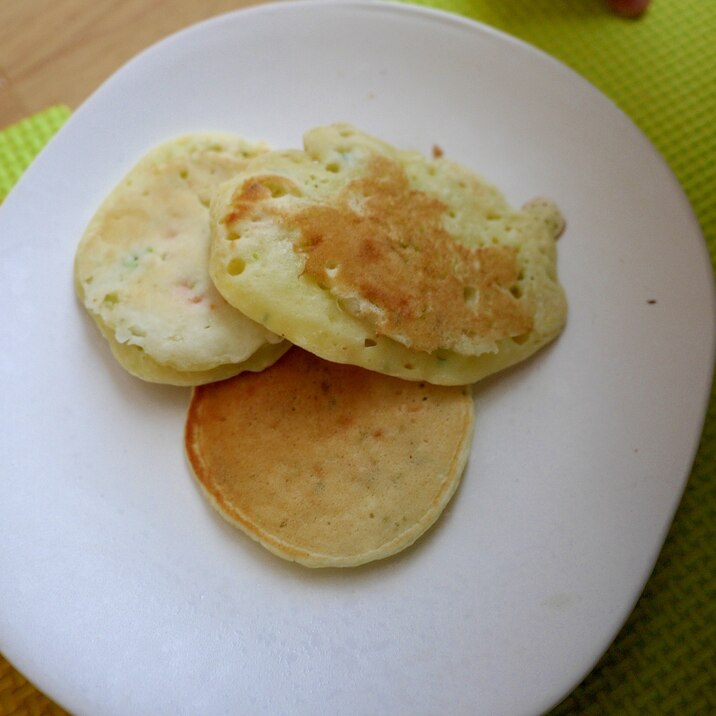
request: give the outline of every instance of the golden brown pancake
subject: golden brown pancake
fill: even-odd
[[[556,275],[555,240],[565,224],[557,207],[548,200],[527,203],[521,210],[514,210],[495,187],[465,168],[441,157],[429,159],[415,152],[399,150],[346,124],[311,129],[304,137],[305,150],[270,151],[250,159],[234,177],[218,189],[211,203],[212,225],[210,273],[217,289],[231,305],[279,335],[327,360],[357,365],[407,379],[454,385],[472,382],[527,358],[557,336],[566,322],[566,300]]]
[[[185,443],[190,465],[207,498],[222,516],[276,555],[312,567],[348,567],[383,558],[407,548],[434,523],[455,492],[467,460],[473,427],[473,403],[469,389],[402,380],[353,366],[328,362],[294,347],[284,357],[261,373],[246,373],[224,381],[195,388],[186,422]]]

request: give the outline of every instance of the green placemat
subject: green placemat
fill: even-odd
[[[716,0],[655,0],[647,15],[635,22],[611,16],[599,0],[422,0],[416,3],[453,11],[494,26],[539,47],[568,64],[608,95],[636,122],[664,156],[684,188],[703,229],[714,265],[716,260]],[[549,715],[716,714],[716,395],[712,394],[705,429],[691,478],[656,568],[636,608],[615,641],[591,674]],[[0,200],[42,146],[70,112],[58,106],[0,133]],[[58,712],[0,657],[0,713],[4,716]]]
[[[69,108],[59,104],[7,128],[0,132],[0,202],[8,194],[11,188],[45,144],[68,118],[70,114]]]
[[[418,4],[456,12],[493,26],[537,46],[576,70],[619,105],[651,140],[669,164],[687,193],[704,233],[713,262],[716,266],[716,0],[654,0],[647,14],[635,22],[611,15],[600,0],[413,0]],[[698,715],[716,714],[716,395],[713,391],[697,458],[686,491],[657,564],[641,598],[613,645],[588,677],[550,716],[583,715],[659,714]]]

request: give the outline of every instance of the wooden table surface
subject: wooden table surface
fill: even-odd
[[[85,99],[113,72],[138,52],[166,36],[196,22],[226,12],[259,3],[265,0],[0,0],[0,129],[55,104],[65,104],[74,109]]]

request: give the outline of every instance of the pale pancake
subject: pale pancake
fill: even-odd
[[[120,343],[114,338],[114,334],[103,324],[100,318],[94,316],[95,322],[107,340],[112,353],[125,370],[134,376],[150,382],[189,387],[226,379],[245,371],[259,371],[271,365],[291,347],[285,340],[278,343],[266,343],[260,347],[244,361],[217,366],[206,370],[180,371],[169,366],[157,363],[139,346]]]
[[[560,334],[566,319],[566,299],[557,279],[555,241],[565,223],[553,202],[539,199],[515,211],[493,185],[451,161],[398,150],[345,124],[311,129],[304,137],[305,150],[272,151],[256,157],[217,191],[212,202],[212,240],[210,272],[217,288],[232,305],[288,340],[328,360],[352,364],[408,379],[445,384],[466,384],[525,359]]]
[[[208,256],[210,236],[209,199],[215,187],[241,169],[249,158],[267,149],[264,145],[251,143],[229,133],[199,132],[170,141],[150,150],[110,194],[91,220],[78,247],[75,262],[75,282],[78,295],[110,343],[113,354],[125,369],[144,380],[181,385],[193,385],[224,378],[245,370],[260,370],[288,349],[287,343],[228,304],[213,286],[208,273]]]
[[[473,404],[469,388],[405,381],[353,366],[327,362],[295,347],[269,369],[195,388],[186,422],[185,443],[190,465],[207,498],[223,517],[278,556],[311,567],[349,567],[386,557],[407,548],[435,522],[456,490],[468,458],[473,424]]]

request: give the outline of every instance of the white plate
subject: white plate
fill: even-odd
[[[130,62],[80,108],[36,161],[0,210],[0,295],[2,299],[0,548],[0,650],[40,687],[77,714],[517,714],[540,713],[566,694],[606,649],[645,585],[684,487],[702,426],[714,355],[714,282],[702,237],[683,193],[651,145],[618,109],[570,70],[528,46],[469,21],[409,6],[350,3],[268,5],[224,16],[172,36]],[[498,183],[516,205],[540,193],[556,199],[569,221],[559,247],[559,269],[570,300],[569,324],[560,341],[529,362],[478,389],[475,445],[464,483],[442,519],[414,548],[384,563],[348,571],[312,571],[283,562],[227,526],[205,503],[185,467],[181,438],[188,391],[142,384],[124,374],[73,297],[71,273],[76,240],[101,199],[147,147],[186,130],[214,128],[297,147],[305,128],[344,119],[399,145],[429,152],[433,144]]]

